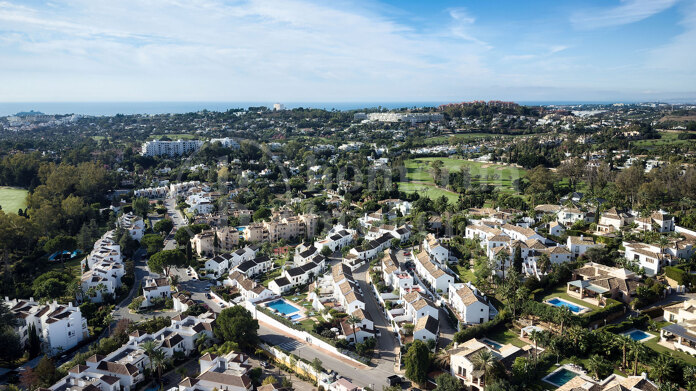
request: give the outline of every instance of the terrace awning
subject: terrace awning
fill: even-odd
[[[696,335],[692,334],[689,330],[684,327],[677,324],[671,324],[662,328],[662,329],[687,340],[696,343]]]
[[[599,286],[595,285],[588,281],[580,280],[576,280],[568,283],[570,285],[583,289],[595,292],[599,294],[603,294],[610,291],[609,290],[609,289]]]

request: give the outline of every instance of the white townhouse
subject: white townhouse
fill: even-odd
[[[591,237],[586,237],[583,235],[579,236],[568,236],[567,241],[567,247],[570,252],[573,259],[575,259],[586,252],[586,251],[591,248],[604,246],[600,243],[595,243],[594,238],[590,236]]]
[[[89,336],[89,332],[86,319],[81,316],[80,308],[70,303],[66,305],[61,305],[54,301],[48,304],[41,304],[32,298],[28,300],[15,299],[11,300],[5,296],[5,301],[11,312],[17,319],[15,329],[23,345],[27,343],[29,336],[30,326],[34,327],[42,343],[42,350],[48,354],[54,355],[74,347]]]
[[[295,266],[301,266],[311,261],[316,255],[320,254],[320,249],[312,243],[301,243],[295,248],[295,252],[293,260]]]
[[[117,241],[114,230],[109,230],[101,238],[96,241],[90,254],[81,261],[82,270],[94,268],[95,264],[103,262],[118,263],[122,263],[123,259],[120,246]]]
[[[625,249],[625,258],[632,261],[636,262],[639,266],[643,268],[648,276],[653,276],[659,273],[664,266],[669,266],[678,262],[678,258],[683,258],[688,259],[693,253],[692,245],[680,246],[673,242],[665,248],[661,248],[657,245],[633,242],[622,242]]]
[[[93,372],[85,365],[77,365],[68,371],[67,375],[59,380],[54,384],[43,390],[58,391],[121,391],[121,386],[120,379],[114,376]]]
[[[585,221],[586,213],[579,209],[575,208],[570,208],[564,207],[557,212],[556,216],[559,223],[569,227],[578,221]]]
[[[230,262],[233,258],[232,254],[223,253],[225,254],[219,254],[205,261],[205,269],[207,273],[212,274],[215,278],[219,278],[230,270]]]
[[[121,278],[125,273],[123,264],[119,263],[114,263],[102,262],[95,265],[93,269],[87,271],[82,274],[80,284],[83,295],[83,300],[86,298],[92,302],[100,303],[104,300],[105,294],[115,298],[117,288],[121,287]]]
[[[454,277],[447,273],[442,269],[433,263],[428,253],[423,251],[416,255],[411,255],[414,261],[416,272],[420,277],[423,280],[434,290],[447,294],[450,284],[454,282]]]
[[[196,194],[192,194],[186,198],[186,202],[189,206],[186,210],[186,212],[198,215],[207,214],[212,213],[214,209],[214,204],[209,195]]]
[[[230,391],[250,391],[254,388],[248,373],[252,366],[248,360],[248,356],[242,353],[238,353],[233,351],[223,356],[219,356],[212,353],[208,353],[202,356],[199,361],[200,368],[199,375],[195,378],[187,377],[180,381],[178,385],[169,389],[168,391],[215,391],[219,390]]]
[[[631,222],[631,218],[625,214],[617,211],[616,208],[611,208],[602,213],[601,214],[598,222],[597,229],[598,232],[607,233],[613,232],[619,230]]]
[[[333,252],[342,249],[352,243],[355,231],[351,229],[346,229],[341,225],[335,225],[329,232],[325,238],[314,242],[314,246],[318,251],[322,251],[324,247],[328,247]]]
[[[145,224],[142,218],[133,214],[132,212],[120,215],[117,221],[117,226],[127,231],[132,239],[139,241],[142,239],[145,229]]]
[[[676,226],[674,221],[674,217],[665,212],[661,211],[657,211],[652,213],[650,217],[657,228],[658,232],[662,233],[675,231]]]
[[[436,319],[439,319],[439,310],[432,301],[428,299],[419,292],[413,291],[402,295],[402,302],[403,302],[406,314],[410,317],[411,321],[415,323],[422,317],[426,316],[430,316]]]
[[[159,187],[153,187],[135,190],[133,195],[136,197],[144,197],[150,199],[158,199],[165,198],[169,192],[167,186],[161,186]]]
[[[549,204],[539,204],[541,205],[537,205],[534,209],[538,221],[544,215],[552,215],[554,216],[558,214],[558,212],[563,208],[559,205]]]
[[[250,260],[255,258],[258,251],[257,247],[246,246],[230,254],[231,256],[229,262],[229,266],[234,267],[245,261]]]
[[[557,236],[561,236],[566,230],[564,226],[556,221],[555,221],[548,223],[548,230],[550,235]]]
[[[297,286],[307,284],[320,275],[325,266],[325,258],[320,255],[304,265],[284,270],[282,275],[269,283],[269,289],[276,294],[280,295]]]
[[[171,288],[170,283],[168,278],[158,278],[148,277],[145,281],[143,288],[143,295],[145,300],[142,302],[141,307],[148,307],[154,304],[152,300],[159,299],[163,299],[165,300],[171,297]]]
[[[406,272],[401,270],[396,254],[391,249],[387,249],[384,256],[381,261],[381,269],[383,281],[392,288],[401,290],[406,289],[411,289],[414,285],[414,281],[413,276]]]
[[[344,312],[351,314],[357,310],[365,310],[365,301],[357,284],[351,280],[346,280],[337,285],[334,291],[334,296],[344,309]]]
[[[248,278],[252,277],[265,272],[271,269],[273,263],[268,256],[260,256],[251,260],[245,261],[238,265],[235,269]]]
[[[436,261],[442,265],[446,265],[449,261],[449,252],[448,248],[444,247],[440,242],[434,235],[429,233],[426,236],[423,241],[423,249],[430,255],[431,259]]]
[[[503,224],[500,229],[507,235],[514,240],[525,241],[535,239],[544,242],[546,241],[546,238],[539,234],[533,229],[510,224]]]
[[[465,230],[465,237],[468,239],[479,240],[482,247],[489,247],[488,242],[489,239],[497,236],[503,233],[500,229],[495,228],[482,224],[478,225],[468,225]]]
[[[451,375],[455,376],[461,382],[465,389],[474,390],[483,390],[485,386],[485,381],[483,378],[484,372],[476,366],[474,357],[481,351],[490,351],[496,361],[510,356],[516,354],[520,349],[508,344],[496,349],[474,338],[467,341],[461,344],[454,344],[454,348],[449,351],[450,355],[450,369]]]
[[[455,313],[460,323],[465,325],[474,324],[479,324],[487,322],[490,318],[490,308],[486,297],[482,294],[473,286],[469,283],[461,283],[457,284],[451,284],[449,291],[448,302]]]
[[[349,253],[353,255],[358,258],[356,259],[363,260],[369,260],[373,258],[380,252],[391,246],[391,240],[395,238],[389,233],[385,233],[378,238],[365,243],[361,246],[352,248]]]
[[[428,315],[422,317],[415,323],[413,331],[413,341],[417,340],[426,341],[430,340],[437,341],[439,332],[439,321],[436,319]]]
[[[276,296],[276,293],[260,284],[248,278],[240,272],[235,270],[228,277],[223,283],[224,285],[229,286],[236,287],[240,294],[245,300],[253,303],[259,301],[267,299]]]
[[[214,338],[213,331],[213,324],[216,317],[213,312],[207,312],[196,316],[184,316],[180,314],[171,318],[171,325],[150,334],[139,331],[132,332],[129,336],[129,340],[128,344],[135,346],[141,346],[145,341],[154,340],[165,353],[167,357],[172,357],[176,351],[188,356],[197,351],[196,340],[203,335],[210,339]]]

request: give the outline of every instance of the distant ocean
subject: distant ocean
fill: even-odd
[[[216,111],[225,111],[232,109],[260,106],[272,107],[275,102],[9,102],[0,104],[0,116],[6,116],[15,114],[19,112],[37,111],[47,114],[77,114],[97,116],[110,116],[118,114],[155,114],[196,112],[201,110]],[[288,102],[280,102],[288,109],[303,107],[331,110],[355,110],[380,107],[388,109],[423,107],[434,107],[451,102],[439,101],[441,102]],[[603,104],[614,102],[543,102],[519,102],[520,104],[533,105],[546,105]]]

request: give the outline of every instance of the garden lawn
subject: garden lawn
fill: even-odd
[[[0,205],[5,213],[17,213],[20,208],[24,209],[27,206],[26,201],[28,190],[14,187],[0,186]]]
[[[659,353],[667,353],[674,357],[679,359],[683,361],[692,366],[696,365],[696,357],[690,355],[686,353],[679,351],[673,350],[658,344],[660,337],[659,332],[647,331],[649,333],[657,337],[644,342],[643,343],[645,346]]]
[[[529,345],[518,338],[518,334],[514,331],[510,329],[505,329],[505,330],[487,334],[486,335],[487,338],[496,342],[503,344],[511,344],[520,348]]]
[[[474,281],[475,278],[472,270],[469,268],[463,266],[457,265],[452,265],[451,268],[457,273],[460,278],[462,282],[470,282]]]

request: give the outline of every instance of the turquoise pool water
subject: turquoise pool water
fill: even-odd
[[[550,300],[549,299],[548,303],[555,306],[560,307],[565,307],[569,309],[574,313],[578,313],[585,309],[585,307],[582,307],[566,301],[559,298],[554,298]]]
[[[268,308],[272,308],[285,315],[293,314],[299,311],[299,309],[289,304],[283,300],[281,299],[280,299],[275,301],[271,302],[266,305]]]
[[[504,346],[499,343],[496,342],[489,339],[483,339],[482,342],[499,351],[499,350]]]
[[[630,338],[631,338],[636,341],[640,341],[651,337],[651,335],[643,331],[639,330],[634,330],[627,334]]]
[[[544,380],[552,384],[560,387],[564,385],[578,375],[576,373],[568,370],[562,367],[561,369],[553,373],[545,378]]]

